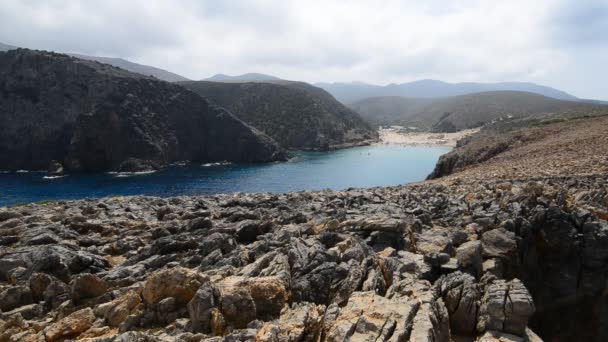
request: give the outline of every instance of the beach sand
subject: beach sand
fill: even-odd
[[[458,140],[475,133],[479,131],[479,128],[470,129],[452,133],[440,133],[418,132],[402,132],[400,128],[396,127],[392,127],[390,128],[383,128],[379,129],[379,144],[396,144],[410,146],[436,146],[455,147]]]

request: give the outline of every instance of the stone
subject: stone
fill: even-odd
[[[519,336],[524,336],[529,319],[535,311],[533,299],[523,284],[518,279],[514,279],[508,282],[501,280],[496,281],[486,287],[481,303],[477,328],[481,332],[488,330],[500,331]]]
[[[480,277],[483,271],[482,266],[483,261],[482,256],[482,250],[480,241],[476,240],[477,241],[470,241],[466,242],[459,246],[456,250],[456,257],[459,267],[462,271],[470,274],[476,278]]]
[[[371,292],[354,292],[345,306],[341,308],[334,304],[327,308],[323,330],[325,340],[329,342],[350,340],[355,341],[399,341],[407,338],[409,329],[420,306],[420,301],[406,297],[395,297],[388,299]]]
[[[29,286],[23,285],[18,285],[14,286],[11,286],[7,288],[0,292],[0,310],[5,311],[9,311],[27,304],[32,304],[33,302],[32,294],[30,290]]]
[[[106,292],[108,288],[105,282],[93,274],[79,274],[73,278],[71,286],[71,295],[73,300],[77,302],[83,299],[97,297],[102,295]]]
[[[142,301],[140,295],[134,290],[130,290],[120,297],[110,302],[101,304],[95,307],[95,314],[98,316],[103,317],[110,326],[117,327],[127,319],[137,308]]]
[[[86,308],[81,310],[80,310],[73,313],[53,324],[44,330],[44,335],[47,342],[51,342],[69,338],[76,338],[83,332],[90,328],[95,320],[95,316],[91,308]]]
[[[165,269],[155,273],[148,277],[142,291],[142,297],[147,305],[157,304],[161,300],[168,297],[174,297],[177,303],[181,305],[189,302],[195,294],[200,286],[206,281],[202,275],[195,271],[186,268],[179,267],[171,269]]]
[[[458,333],[467,335],[474,334],[477,322],[476,319],[481,295],[475,280],[471,275],[457,271],[441,278],[437,281],[435,285],[447,308],[449,315],[451,329],[454,333]]]

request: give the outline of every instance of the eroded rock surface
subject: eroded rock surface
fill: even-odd
[[[608,247],[608,196],[606,175],[513,181],[481,181],[449,185],[423,184],[402,187],[276,194],[238,194],[179,198],[127,197],[32,204],[0,209],[0,341],[50,341],[70,339],[92,341],[458,341],[601,341],[606,340]]]

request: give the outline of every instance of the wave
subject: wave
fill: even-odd
[[[68,175],[59,175],[55,176],[43,176],[43,179],[57,179],[66,177]]]
[[[201,165],[204,167],[222,166],[224,166],[229,165],[233,163],[226,161],[222,161],[224,162],[207,163]]]
[[[145,175],[154,173],[158,172],[155,170],[152,170],[148,171],[128,172],[108,172],[107,174],[113,175],[115,177],[128,177],[141,175]]]

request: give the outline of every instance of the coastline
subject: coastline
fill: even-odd
[[[402,132],[402,128],[396,126],[392,126],[389,128],[381,128],[378,130],[379,136],[379,140],[377,144],[393,144],[407,146],[420,146],[443,147],[456,147],[457,141],[478,132],[480,128],[469,129],[460,131],[453,133],[441,133],[419,132]]]

